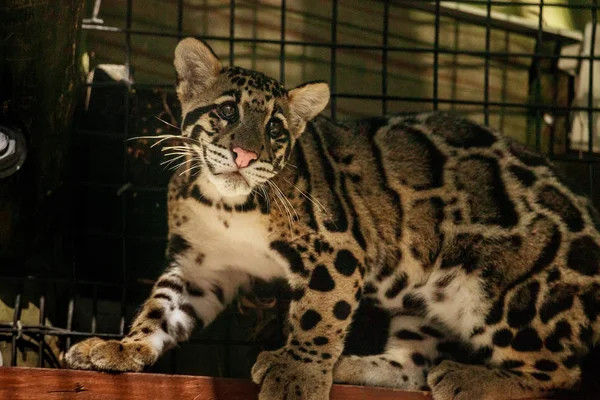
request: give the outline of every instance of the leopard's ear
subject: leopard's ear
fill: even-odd
[[[221,64],[218,58],[207,44],[194,38],[185,38],[179,42],[175,50],[174,65],[178,75],[178,80],[177,91],[181,100],[187,99],[197,93],[201,92],[211,85],[219,74],[222,68]]]
[[[324,82],[308,82],[293,89],[288,92],[288,98],[291,111],[303,120],[307,121],[311,120],[315,117],[325,108],[329,101],[330,96],[330,92],[328,84]]]

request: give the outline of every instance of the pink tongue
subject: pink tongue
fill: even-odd
[[[236,154],[235,162],[238,168],[243,168],[247,167],[252,160],[256,160],[258,157],[256,153],[246,150],[240,147],[236,147],[231,150]]]

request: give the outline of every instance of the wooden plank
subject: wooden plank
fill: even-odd
[[[244,380],[177,375],[168,375],[144,373],[131,373],[117,374],[59,369],[0,367],[0,399],[23,400],[55,399],[66,400],[72,399],[81,400],[117,400],[122,399],[133,400],[166,399],[213,400],[248,400],[257,398],[258,387],[249,381]],[[357,400],[361,399],[378,400],[433,400],[428,392],[406,391],[369,387],[363,387],[344,385],[334,385],[331,394],[331,400]]]

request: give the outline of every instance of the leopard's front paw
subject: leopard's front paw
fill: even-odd
[[[99,370],[103,371],[140,372],[144,367],[154,363],[156,356],[154,351],[148,344],[141,342],[125,342],[113,340],[106,341],[98,338],[90,338],[71,347],[65,357],[67,364],[70,368],[77,369]]]
[[[70,347],[69,351],[66,353],[65,358],[68,367],[73,369],[88,370],[93,370],[94,368],[90,358],[90,352],[93,347],[98,344],[104,341],[99,338],[94,337],[85,340],[74,345]]]
[[[472,399],[485,400],[498,400],[516,398],[521,398],[522,392],[514,381],[515,377],[508,374],[494,374],[494,371],[484,366],[478,365],[467,365],[452,361],[446,360],[441,363],[430,370],[428,377],[428,383],[431,389],[434,400],[468,400]]]
[[[275,399],[288,400],[328,400],[332,382],[332,366],[317,365],[313,362],[296,361],[283,349],[276,351],[265,351],[260,354],[252,369],[252,378],[255,383],[262,385],[258,400],[271,400]]]

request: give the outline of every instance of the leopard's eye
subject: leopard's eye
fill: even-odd
[[[218,111],[221,117],[230,121],[233,121],[237,119],[237,108],[234,102],[225,102],[219,106]]]
[[[267,132],[272,138],[276,138],[280,136],[281,135],[283,131],[283,127],[282,122],[278,119],[273,118],[269,121],[267,125]]]

